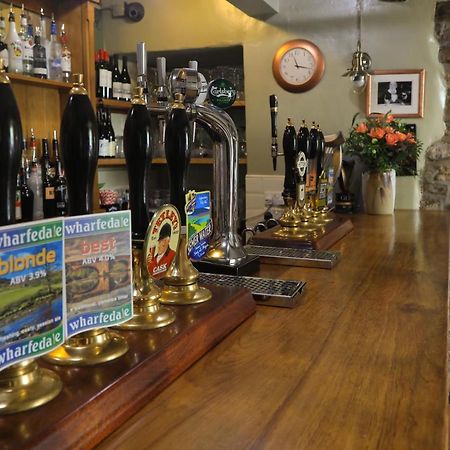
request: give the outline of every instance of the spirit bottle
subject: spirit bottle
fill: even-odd
[[[49,41],[47,38],[47,34],[46,21],[43,8],[41,8],[40,11],[40,28],[41,32],[40,37],[40,43],[45,49],[46,60],[46,64],[47,70],[49,67]]]
[[[49,46],[49,57],[48,55],[49,63],[48,69],[49,71],[49,78],[53,80],[62,81],[61,53],[61,45],[57,39],[57,27],[53,12],[52,12],[51,27],[50,39]]]
[[[43,196],[43,210],[45,218],[50,218],[56,216],[56,207],[55,192],[54,183],[50,171],[50,161],[48,145],[48,139],[42,139],[42,170],[43,178],[42,176]]]
[[[65,216],[67,209],[67,186],[65,177],[64,172],[60,158],[59,151],[59,147],[56,130],[54,130],[52,143],[53,147],[53,153],[55,157],[55,163],[56,167],[55,180],[54,186],[55,190],[56,212],[56,216]]]
[[[11,73],[23,73],[23,63],[22,46],[22,42],[16,30],[15,16],[13,10],[12,4],[11,4],[9,16],[9,27],[8,34],[6,38],[6,43],[8,46],[8,61],[9,59],[8,71]]]
[[[24,6],[22,3],[21,24],[19,35],[22,41],[23,59],[23,73],[27,75],[33,75],[33,48],[32,25],[30,34],[30,29],[27,17],[24,10]]]
[[[41,43],[41,31],[39,27],[36,27],[35,35],[34,39],[35,43],[33,47],[33,76],[44,79],[46,79],[48,75],[47,68],[46,49]]]
[[[23,149],[21,166],[19,172],[20,185],[21,201],[21,213],[22,221],[27,222],[33,220],[33,202],[34,196],[32,191],[29,187],[27,183],[26,166],[27,166],[26,159],[26,140],[23,140]]]
[[[62,49],[61,58],[62,78],[64,82],[70,82],[71,72],[72,72],[71,63],[71,52],[67,45],[67,37],[65,31],[65,26],[63,23],[61,26],[61,39]]]
[[[31,129],[30,147],[32,154],[32,158],[30,171],[29,186],[33,193],[34,200],[33,205],[33,220],[41,219],[44,217],[43,210],[42,175],[42,170],[41,165],[37,156],[37,147],[36,140],[33,129]]]

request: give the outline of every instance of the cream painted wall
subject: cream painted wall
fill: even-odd
[[[134,52],[136,41],[145,40],[149,49],[159,50],[242,44],[244,48],[248,165],[250,174],[273,174],[269,155],[270,135],[268,96],[275,92],[279,99],[279,126],[281,134],[287,117],[292,117],[297,122],[304,118],[309,122],[317,120],[326,134],[339,130],[348,131],[353,113],[364,110],[364,96],[352,93],[349,79],[340,76],[350,64],[357,38],[355,6],[356,0],[280,0],[280,12],[265,23],[249,17],[224,0],[141,0],[146,9],[146,16],[140,23],[132,24],[121,19],[111,19],[110,12],[102,11],[97,40],[111,52]],[[409,0],[405,3],[386,3],[375,0],[365,0],[362,30],[363,49],[369,52],[373,60],[372,69],[399,69],[426,68],[425,118],[408,121],[417,123],[419,137],[427,147],[444,133],[443,113],[445,93],[441,67],[437,60],[438,47],[433,35],[433,21],[435,0]],[[287,93],[277,86],[271,72],[272,58],[277,48],[286,41],[295,38],[306,38],[316,43],[324,53],[326,61],[326,72],[320,84],[310,91],[302,94]],[[283,166],[281,162],[277,174],[283,174]]]

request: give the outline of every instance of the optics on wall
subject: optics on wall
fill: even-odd
[[[357,50],[353,53],[352,62],[352,67],[345,72],[342,76],[346,77],[347,75],[352,80],[354,92],[359,93],[363,91],[366,87],[371,63],[371,58],[368,53],[361,51],[361,27],[362,5],[362,0],[357,0],[356,7],[357,5],[357,13],[358,35]]]

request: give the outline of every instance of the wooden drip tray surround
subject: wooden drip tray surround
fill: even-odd
[[[343,217],[332,215],[333,220],[321,226],[316,236],[310,233],[306,236],[299,237],[293,236],[285,237],[274,234],[282,227],[278,226],[269,229],[265,231],[256,233],[251,239],[250,243],[256,245],[293,248],[324,250],[328,249],[347,234],[353,230],[353,225],[351,221],[348,217]]]
[[[194,306],[182,306],[172,307],[178,318],[173,324],[157,330],[119,332],[126,338],[130,348],[127,354],[115,361],[92,367],[72,367],[52,366],[40,361],[40,366],[50,368],[59,374],[64,384],[63,390],[57,398],[45,405],[29,411],[0,417],[0,441],[2,450],[31,449],[91,449],[123,423],[153,398],[217,343],[255,312],[256,306],[250,291],[244,289],[208,286],[213,293],[213,300]]]

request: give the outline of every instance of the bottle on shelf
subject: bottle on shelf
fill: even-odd
[[[57,34],[57,27],[53,12],[52,12],[50,39],[48,48],[49,52],[48,59],[49,60],[48,73],[49,79],[60,81],[62,81],[61,52],[62,54],[61,45],[58,41]]]
[[[42,170],[37,154],[37,145],[36,140],[33,129],[31,129],[30,148],[32,153],[32,157],[30,169],[29,186],[33,193],[34,200],[33,205],[33,220],[38,220],[44,218],[43,209],[42,177]]]
[[[22,3],[21,21],[21,25],[19,35],[22,41],[23,59],[23,74],[31,76],[33,73],[33,46],[32,25],[28,21],[27,17],[24,10],[24,6]]]
[[[23,73],[23,67],[22,42],[16,30],[15,15],[13,11],[13,7],[11,2],[9,17],[9,27],[8,34],[6,38],[6,43],[8,47],[8,62],[9,60],[8,71],[11,73]]]
[[[106,124],[105,115],[105,110],[103,106],[100,106],[97,111],[97,118],[99,138],[99,158],[109,158],[109,143]]]
[[[54,181],[56,172],[55,169],[55,164],[51,161],[50,156],[49,150],[48,141],[47,139],[42,139],[42,146],[41,165],[43,178],[43,180],[46,175],[47,174],[52,181]]]
[[[72,74],[71,59],[71,52],[67,44],[67,37],[65,31],[65,26],[63,23],[61,26],[61,36],[60,34],[62,48],[61,57],[62,80],[65,82],[70,82],[71,72]]]
[[[97,97],[102,98],[109,98],[109,91],[108,87],[109,77],[109,73],[107,65],[106,52],[102,49],[99,50],[98,77]]]
[[[18,173],[16,179],[17,177],[16,186],[15,207],[15,217],[16,223],[22,221],[22,215],[21,194],[21,186],[20,173]]]
[[[119,62],[119,56],[116,54],[113,59],[112,85],[112,98],[118,100],[122,99],[122,78],[119,69],[118,60]]]
[[[50,218],[56,216],[56,208],[55,191],[54,182],[51,176],[49,168],[49,158],[48,139],[42,139],[42,160],[43,162],[41,166],[42,168],[42,179],[43,201],[43,212],[45,218]]]
[[[131,101],[131,80],[128,72],[127,61],[127,57],[123,55],[122,62],[122,71],[121,75],[122,85],[122,99],[126,101]]]
[[[0,12],[0,57],[3,61],[3,66],[5,71],[9,70],[8,69],[9,62],[8,51],[8,47],[6,43],[6,25],[4,16]]]
[[[33,204],[34,196],[32,191],[29,187],[27,183],[27,170],[26,147],[26,141],[24,138],[23,143],[23,149],[21,165],[19,172],[20,183],[21,205],[21,213],[22,221],[27,222],[33,220]]]
[[[113,58],[111,55],[110,57],[108,52],[107,54],[107,59],[108,79],[108,90],[107,95],[109,95],[105,98],[111,99],[113,98],[112,95],[112,84],[113,64]]]
[[[54,187],[55,191],[55,199],[56,203],[55,208],[56,216],[65,216],[67,211],[67,185],[62,164],[59,153],[59,145],[57,137],[57,133],[55,129],[53,132],[52,148],[53,146],[53,153],[55,157],[55,164],[56,168],[55,177]]]
[[[46,50],[44,45],[41,44],[41,31],[39,27],[36,27],[34,39],[35,43],[33,47],[33,76],[43,79],[47,79],[48,75],[47,66]]]
[[[107,116],[107,125],[108,133],[107,131],[109,147],[108,150],[108,155],[111,159],[115,157],[116,149],[116,144],[114,128],[113,127],[111,117],[111,113],[109,109],[108,108],[106,112]]]
[[[40,44],[45,48],[46,58],[46,64],[47,70],[49,67],[49,41],[47,37],[47,28],[46,21],[43,8],[40,8],[40,28],[41,32],[40,39]]]

